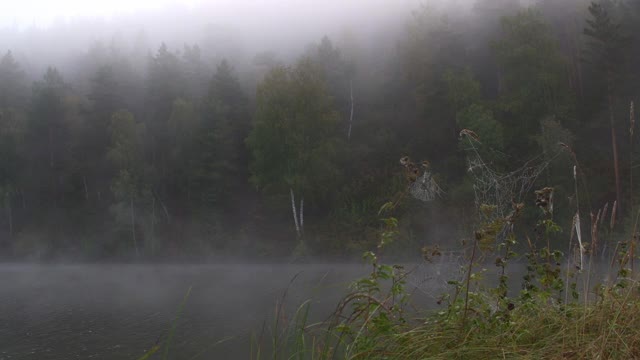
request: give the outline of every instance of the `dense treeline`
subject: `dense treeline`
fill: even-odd
[[[478,0],[469,11],[455,12],[426,6],[416,9],[400,37],[388,43],[362,47],[354,37],[345,36],[337,42],[325,37],[287,64],[272,53],[251,54],[250,59],[221,60],[212,50],[189,44],[179,51],[162,44],[150,54],[142,46],[123,49],[113,42],[108,47],[99,42],[78,58],[78,70],[68,75],[51,66],[34,83],[10,48],[0,60],[0,213],[0,243],[4,254],[45,258],[62,254],[90,257],[136,256],[142,258],[187,255],[283,255],[292,254],[345,255],[375,245],[379,207],[407,187],[397,160],[404,154],[428,161],[445,194],[434,202],[405,201],[401,209],[401,240],[396,249],[413,252],[426,243],[454,244],[475,220],[474,195],[458,133],[470,128],[491,150],[484,159],[500,170],[509,170],[540,154],[551,158],[561,141],[575,150],[587,182],[581,190],[590,195],[583,205],[587,212],[617,199],[619,219],[630,219],[635,197],[633,175],[640,149],[634,143],[629,120],[629,104],[640,96],[640,1],[543,0],[526,7],[515,0]],[[557,212],[567,211],[573,193],[572,160],[566,152],[554,158],[538,183],[556,187]]]

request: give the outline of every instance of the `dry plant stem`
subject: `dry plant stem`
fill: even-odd
[[[389,206],[387,211],[393,209],[395,209],[406,196],[408,194],[409,188],[407,188],[403,191],[399,192],[394,195],[393,199],[389,202],[390,206]],[[380,211],[379,214],[381,213]]]
[[[578,161],[577,156],[573,150],[566,144],[560,143],[570,155],[576,168],[577,173],[581,175],[580,178],[582,182],[585,192],[587,204],[591,210],[592,206],[589,188],[587,182],[587,178],[580,165]],[[577,190],[577,185],[576,188]]]
[[[510,246],[508,241],[505,247],[505,257],[504,261],[506,262],[510,251]],[[504,278],[506,271],[506,263],[502,263],[504,264],[501,266],[500,275],[501,279]],[[500,294],[498,300],[497,298],[496,306],[498,306],[501,299],[501,298],[505,298],[507,296],[507,292],[505,288],[505,292]]]
[[[396,355],[392,352],[384,351],[370,350],[368,350],[363,352],[355,354],[350,358],[354,360],[357,359],[367,359],[371,355],[377,354],[378,355],[384,355],[391,356]]]
[[[586,277],[586,282],[584,290],[585,296],[585,301],[584,299],[585,305],[585,310],[588,305],[589,299],[589,292],[591,284],[592,283],[590,283],[593,265],[593,260],[595,252],[595,246],[594,241],[596,241],[594,237],[592,236],[590,247],[591,248],[588,254],[589,256],[589,262]]]
[[[619,247],[620,243],[618,242],[617,241],[616,246],[613,251],[610,266],[610,270],[614,268],[613,267],[617,257],[617,251]]]
[[[351,302],[360,298],[363,298],[370,302],[375,304],[379,306],[389,314],[393,317],[393,315],[390,308],[385,305],[386,299],[385,301],[381,301],[370,295],[365,293],[358,292],[350,295],[342,301],[335,313],[336,315],[341,314],[346,306]]]
[[[640,210],[639,210],[636,216],[636,218],[634,224],[630,250],[631,263],[631,267],[632,273],[633,275],[634,267],[634,258],[635,242],[637,231],[638,222],[640,215]]]
[[[290,281],[287,287],[283,293],[280,299],[276,304],[275,315],[275,320],[274,335],[273,339],[272,344],[274,348],[273,350],[274,360],[277,359],[278,348],[280,340],[278,336],[278,328],[281,318],[284,322],[286,320],[284,316],[284,303],[287,296],[288,291],[293,283],[296,279],[303,271],[300,271],[293,276]]]
[[[584,249],[581,237],[581,231],[580,210],[580,206],[578,186],[577,177],[577,165],[574,165],[573,169],[575,198],[576,200],[576,212],[574,224],[575,229],[577,238],[579,244],[580,266],[580,270],[584,269],[583,252]]]
[[[567,261],[566,279],[565,292],[565,304],[569,303],[568,302],[569,294],[569,286],[570,270],[571,262],[568,258]],[[569,252],[567,253],[571,254],[573,237],[573,233],[570,238],[569,247]]]
[[[579,199],[577,177],[577,171],[578,167],[577,163],[577,159],[573,150],[567,147],[574,161],[573,171],[574,183],[574,196],[576,200],[576,210],[577,210],[572,227],[569,245],[569,254],[571,254],[573,247],[573,233],[576,226],[576,221],[579,221]],[[569,279],[570,261],[567,261],[566,287],[565,290],[565,303],[568,303],[569,283]],[[580,269],[581,271],[583,266],[582,261],[582,245],[580,239],[578,239],[579,243],[579,249],[578,249],[581,261],[580,262]],[[576,235],[579,236],[579,232],[576,232]],[[579,227],[579,223],[577,226]]]
[[[629,196],[631,213],[632,215],[634,212],[633,189],[633,141],[634,125],[633,102],[631,102],[630,109],[630,150],[629,165],[630,181],[629,185],[630,189],[630,198]],[[632,235],[631,242],[630,250],[631,254],[631,271],[633,275],[634,269],[634,263],[635,241],[636,234],[635,229],[635,224],[634,227],[634,231]]]
[[[630,137],[630,150],[629,165],[630,181],[629,185],[630,189],[630,194],[629,198],[630,204],[630,214],[632,215],[634,212],[633,187],[633,138],[635,121],[634,116],[634,106],[632,101],[630,107],[630,131],[629,129]],[[632,235],[631,244],[631,268],[632,274],[634,271],[634,261],[635,243],[636,233],[634,224],[634,231]]]
[[[605,336],[604,336],[600,354],[599,354],[598,358],[604,358],[603,353],[608,339],[613,331],[622,311],[625,307],[626,303],[627,303],[632,292],[634,286],[632,285],[628,290],[624,300],[622,304],[618,306],[617,311],[613,320],[609,325],[609,330]]]
[[[585,292],[585,306],[587,306],[590,286],[590,282],[592,270],[593,259],[596,255],[597,245],[597,233],[598,229],[597,228],[598,218],[600,216],[600,212],[598,212],[598,217],[596,217],[594,221],[593,214],[592,215],[591,236],[591,240],[589,256],[589,267],[587,272],[586,285],[584,290]]]
[[[630,246],[629,250],[630,254],[631,270],[632,275],[634,272],[634,265],[635,241],[635,237],[636,239],[635,232],[635,224],[634,227],[634,232],[630,241]]]
[[[607,99],[609,114],[610,125],[613,156],[614,166],[614,173],[616,189],[616,195],[617,207],[620,207],[622,198],[621,197],[621,189],[619,172],[618,151],[618,146],[616,138],[615,126],[614,119],[614,109],[613,111],[614,103],[612,89],[611,79],[612,77],[610,68],[607,71]]]
[[[389,300],[388,298],[382,301],[381,301],[370,295],[365,293],[360,292],[356,292],[351,294],[342,300],[338,305],[335,311],[328,317],[336,319],[343,318],[342,314],[347,305],[353,301],[358,299],[363,298],[367,299],[370,303],[373,303],[379,306],[395,319],[395,317],[390,308],[385,304]],[[361,314],[365,311],[363,310],[358,313],[353,314],[347,318],[347,322],[351,322],[353,318],[357,318],[356,314]],[[336,325],[335,322],[332,327]]]
[[[473,265],[475,258],[477,246],[477,241],[474,241],[473,244],[472,254],[471,257],[467,274],[466,282],[465,301],[464,311],[462,321],[462,327],[464,328],[468,311],[468,304],[470,288],[470,281]]]
[[[630,202],[631,214],[635,213],[634,212],[634,201],[633,194],[634,196],[633,179],[633,139],[635,123],[634,103],[635,102],[631,101],[630,106],[630,125],[629,129],[630,139],[630,154],[629,161],[630,183],[630,196],[629,198]],[[631,258],[632,274],[634,270],[634,258],[635,246],[636,234],[637,216],[636,218],[636,222],[632,236],[631,249],[632,249],[631,254],[632,260]]]
[[[378,309],[382,309],[393,318],[395,318],[391,310],[385,304],[388,299],[381,301],[370,295],[362,292],[357,292],[348,296],[339,303],[336,309],[330,317],[334,317],[334,321],[330,328],[336,328],[340,318],[344,318],[342,314],[347,305],[353,301],[364,297],[370,303],[377,304]],[[350,323],[367,312],[369,307],[353,313],[345,320],[346,323]],[[342,332],[337,340],[339,344],[345,335]],[[334,359],[337,352],[334,352],[331,358]],[[370,320],[366,319],[365,324]],[[371,315],[367,314],[367,318]]]
[[[585,311],[588,305],[589,297],[590,282],[592,269],[593,257],[593,253],[589,253],[589,263],[587,272],[586,277],[586,284],[584,289],[585,297],[585,301],[584,299],[585,305]]]

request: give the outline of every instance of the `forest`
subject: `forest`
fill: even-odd
[[[326,35],[272,48],[247,46],[233,31],[219,26],[203,26],[202,36],[178,38],[137,29],[92,25],[78,21],[53,23],[49,28],[0,28],[0,255],[12,259],[154,259],[232,256],[251,258],[305,256],[348,258],[376,246],[381,225],[379,208],[392,199],[402,198],[397,211],[399,239],[386,251],[401,256],[418,256],[425,245],[454,250],[478,223],[482,205],[503,206],[506,200],[526,203],[521,229],[534,229],[534,189],[554,187],[556,220],[568,238],[579,191],[583,222],[607,205],[616,225],[613,231],[623,238],[633,232],[638,200],[640,145],[636,145],[634,106],[640,96],[640,0],[559,1],[477,0],[471,3],[415,4],[405,12],[367,27],[366,37],[357,31],[361,27],[328,30]],[[406,155],[415,163],[425,162],[439,193],[425,200],[406,195],[411,180],[399,160]],[[532,181],[517,198],[495,199],[476,182],[491,170],[491,179],[526,177]],[[90,41],[78,41],[79,34],[95,30]],[[474,176],[474,165],[484,165],[486,172]],[[481,163],[471,161],[469,143],[474,144],[472,152]],[[579,184],[573,172],[581,173]]]

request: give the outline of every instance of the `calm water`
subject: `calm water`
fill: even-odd
[[[205,351],[198,359],[248,359],[250,355],[250,335],[259,334],[264,325],[267,330],[273,321],[274,310],[286,289],[285,308],[290,313],[305,300],[311,300],[311,311],[316,321],[330,314],[352,280],[367,273],[369,268],[362,265],[248,265],[192,265],[0,265],[0,360],[15,359],[106,359],[110,360],[127,359],[135,360],[154,344],[170,325],[188,288],[193,287],[179,322],[171,350],[171,359],[190,359],[200,352]],[[409,288],[414,291],[414,301],[423,306],[433,306],[435,299],[445,288],[445,280],[451,277],[457,265],[419,265],[409,278]],[[227,337],[232,339],[218,345],[213,344]]]

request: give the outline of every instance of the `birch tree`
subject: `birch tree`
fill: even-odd
[[[247,140],[251,155],[250,167],[252,184],[264,193],[289,197],[297,236],[302,239],[305,224],[304,215],[305,203],[312,204],[321,202],[329,193],[339,173],[336,162],[341,144],[338,123],[338,116],[332,105],[325,86],[321,70],[308,59],[303,59],[293,68],[278,67],[272,70],[258,87],[257,98],[257,107],[254,126]]]

